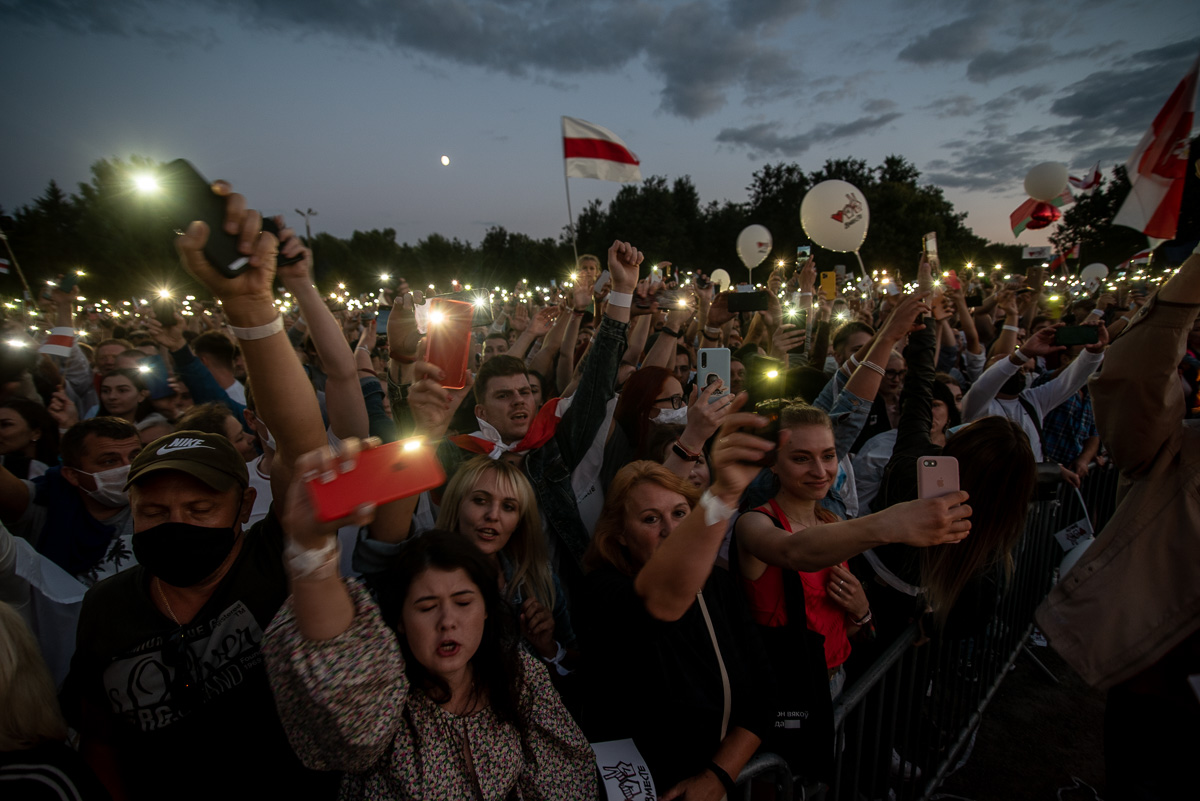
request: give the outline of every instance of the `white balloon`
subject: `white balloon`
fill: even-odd
[[[1092,263],[1083,268],[1080,274],[1080,279],[1084,284],[1089,293],[1094,293],[1099,289],[1102,282],[1108,273],[1108,268],[1103,263]]]
[[[1049,202],[1060,195],[1067,186],[1068,178],[1068,169],[1066,165],[1054,162],[1045,162],[1030,169],[1025,178],[1024,185],[1027,194],[1034,199],[1043,202]]]
[[[738,236],[736,246],[738,254],[744,265],[751,270],[759,264],[770,254],[773,242],[770,232],[762,225],[754,224],[745,228]]]
[[[840,180],[827,180],[811,188],[805,196],[800,209],[800,219],[806,235],[818,245],[829,250],[843,252],[857,251],[865,239],[869,223],[869,209],[862,192],[851,184]]]
[[[710,277],[711,282],[717,286],[717,291],[722,292],[727,290],[731,283],[731,277],[727,271],[719,268],[713,271]]]

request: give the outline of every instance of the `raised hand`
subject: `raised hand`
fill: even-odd
[[[750,433],[768,424],[767,420],[759,415],[740,411],[748,401],[748,394],[744,392],[735,397],[711,451],[710,465],[717,478],[711,488],[712,493],[730,506],[735,506],[745,489],[761,470],[757,462],[767,453],[776,448],[776,443]]]
[[[1065,350],[1065,346],[1055,345],[1054,342],[1057,329],[1063,327],[1064,324],[1060,323],[1049,327],[1043,328],[1031,336],[1027,337],[1024,343],[1020,346],[1019,350],[1024,356],[1031,357],[1043,356]],[[1104,343],[1107,344],[1107,333],[1103,332]],[[1090,348],[1095,346],[1087,346]]]
[[[169,326],[165,326],[152,316],[144,318],[146,328],[155,342],[172,352],[182,349],[187,342],[182,333],[183,325],[183,319],[176,310],[174,314],[174,323]]]
[[[52,393],[50,401],[46,408],[48,413],[57,424],[60,430],[69,428],[79,422],[79,415],[75,404],[70,400],[61,385]]]
[[[914,294],[902,296],[881,328],[880,337],[893,342],[899,342],[910,332],[918,331],[924,329],[924,324],[920,322],[922,315],[930,314],[930,306],[925,302],[931,293],[925,291]]]
[[[346,518],[328,523],[318,523],[305,483],[315,478],[345,473],[353,469],[360,452],[380,445],[380,440],[373,438],[362,440],[351,438],[343,441],[336,456],[326,447],[309,452],[296,459],[292,481],[288,488],[280,521],[289,538],[302,548],[308,550],[324,547],[340,526],[351,524],[358,526],[366,525],[374,519],[376,507],[373,503],[363,504]]]
[[[894,505],[879,514],[887,516],[893,535],[893,541],[919,547],[958,543],[968,535],[971,527],[970,517],[972,510],[966,503],[969,497],[964,490],[936,498],[920,499]]]
[[[444,436],[458,407],[473,385],[473,377],[469,375],[464,388],[453,390],[446,389],[439,383],[444,377],[444,372],[435,365],[427,362],[416,362],[415,367],[415,381],[410,389],[408,401],[417,429],[417,433],[432,439],[439,439]]]
[[[529,324],[530,330],[535,337],[541,337],[546,335],[552,328],[556,319],[559,315],[559,310],[556,305],[540,309]]]
[[[1102,353],[1111,340],[1106,326],[1101,320],[1094,323],[1084,323],[1097,326],[1099,331],[1099,340],[1094,344],[1085,346],[1085,350],[1093,354]]]
[[[776,329],[772,337],[771,346],[771,357],[779,359],[786,359],[788,352],[803,346],[806,340],[806,331],[790,323],[785,323]]]
[[[732,406],[733,397],[728,394],[714,401],[710,401],[715,392],[725,387],[722,381],[718,380],[706,386],[702,392],[698,386],[694,386],[688,403],[687,423],[680,437],[681,443],[694,452],[700,451],[707,440],[723,423],[729,414]]]
[[[643,254],[627,242],[616,240],[608,250],[607,258],[608,266],[612,280],[614,292],[631,293],[637,284],[639,268],[644,258]]]
[[[417,326],[415,315],[415,305],[422,305],[424,300],[422,292],[408,293],[396,299],[387,323],[386,331],[390,357],[402,363],[410,363],[415,359],[421,335]]]

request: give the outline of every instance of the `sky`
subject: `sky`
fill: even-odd
[[[815,0],[490,0],[163,0],[0,0],[0,48],[7,121],[0,164],[0,204],[9,211],[40,196],[50,179],[73,191],[96,159],[137,154],[165,161],[187,157],[210,179],[226,178],[257,207],[303,225],[291,209],[314,209],[313,229],[347,237],[356,229],[395,228],[398,241],[413,243],[433,232],[478,243],[493,224],[536,237],[557,237],[567,222],[559,116],[581,117],[617,132],[641,160],[643,175],[691,176],[703,200],[745,201],[753,172],[767,162],[795,162],[810,171],[829,158],[856,157],[875,165],[895,153],[916,164],[924,181],[943,188],[977,234],[1002,243],[1044,244],[1047,231],[1012,236],[1007,216],[1025,197],[1021,182],[1029,167],[1046,160],[1064,162],[1075,176],[1123,162],[1200,51],[1200,4],[1190,0],[1131,1]],[[591,199],[610,200],[620,184],[570,178],[575,214]]]

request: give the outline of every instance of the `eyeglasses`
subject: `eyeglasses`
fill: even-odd
[[[902,370],[885,370],[885,377],[890,380],[902,380],[906,375],[908,370],[904,369]]]
[[[659,398],[654,401],[655,404],[670,401],[672,409],[679,409],[684,406],[684,397],[678,394],[670,396]]]

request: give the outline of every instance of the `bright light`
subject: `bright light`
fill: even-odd
[[[998,263],[994,265],[994,269],[998,270],[1002,269],[1002,265]]]
[[[841,311],[836,314],[837,319],[843,321],[847,320],[849,317],[849,313],[845,311]]]
[[[430,324],[440,324],[444,321],[445,317],[444,313],[440,311],[431,311],[429,316]]]
[[[151,193],[156,192],[159,188],[157,180],[153,175],[147,174],[140,174],[134,177],[134,183],[138,191],[145,193]]]
[[[474,305],[479,308],[482,308],[487,305],[487,299],[481,297],[477,297],[474,302]]]
[[[380,275],[380,280],[385,282],[389,280],[390,280],[390,274],[385,273]]]
[[[577,280],[577,274],[575,273],[571,273],[570,276],[570,280],[573,282]]]
[[[402,449],[405,451],[414,451],[420,448],[424,438],[413,438],[404,442]]]
[[[344,283],[339,283],[338,285],[338,289],[341,290],[345,290],[345,288],[346,288]]]
[[[766,374],[767,378],[773,379],[778,377],[779,373],[777,370],[769,370]]]
[[[142,364],[137,365],[137,371],[140,373],[148,373],[152,370],[148,365]]]
[[[786,265],[786,261],[784,259],[780,259],[778,260],[777,261],[777,267],[783,267]]]
[[[450,164],[450,160],[448,156],[444,155],[440,157],[440,161],[443,166],[447,166]]]
[[[160,299],[167,299],[171,298],[171,294],[169,290],[164,288],[159,290],[157,294]]]
[[[1053,295],[1049,297],[1049,301],[1054,302],[1056,302],[1060,300],[1060,296],[1058,295]]]
[[[86,275],[85,271],[81,270],[76,270],[74,274],[78,277],[83,277]]]
[[[12,347],[21,348],[26,347],[27,343],[23,340],[17,339],[11,339],[7,341],[8,345]]]
[[[1004,280],[1009,280],[1012,278],[1011,274],[1007,274],[1004,276]]]
[[[686,308],[687,304],[686,299],[682,298],[681,297],[678,301],[678,306],[681,308]]]
[[[971,262],[967,262],[965,266],[967,270],[969,270],[973,269],[973,263]]]

